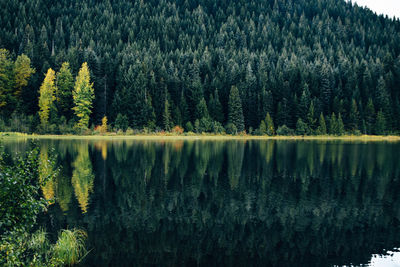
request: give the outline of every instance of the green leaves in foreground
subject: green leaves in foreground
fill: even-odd
[[[36,221],[38,214],[44,211],[49,203],[40,194],[40,188],[53,180],[58,175],[58,168],[55,168],[55,157],[43,157],[48,154],[46,150],[39,154],[39,149],[34,145],[25,155],[18,155],[12,158],[4,153],[0,154],[0,266],[53,266],[72,265],[77,263],[86,255],[85,242],[87,235],[83,230],[62,230],[56,243],[54,244],[49,243],[45,231],[41,230],[33,232],[36,226]]]

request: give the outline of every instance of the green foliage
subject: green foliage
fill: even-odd
[[[22,88],[27,86],[31,75],[35,73],[35,69],[31,68],[31,61],[26,55],[22,54],[23,55],[18,56],[15,62],[14,70],[15,74],[15,84],[16,88],[15,95],[20,96],[22,92]]]
[[[303,119],[299,118],[296,124],[296,129],[295,133],[298,135],[308,135],[310,131],[310,129],[306,123],[301,120]]]
[[[63,265],[67,265],[72,266],[70,265],[78,264],[87,253],[85,245],[85,241],[87,237],[86,232],[78,229],[74,229],[72,230],[65,230],[61,231],[58,239],[53,249],[53,257],[59,261],[61,261]]]
[[[172,123],[182,125],[208,116],[222,124],[233,123],[239,132],[257,127],[268,112],[276,124],[295,128],[298,117],[307,124],[314,135],[318,124],[318,114],[341,114],[346,129],[353,132],[365,125],[365,133],[375,133],[376,111],[382,110],[386,120],[386,131],[400,132],[398,119],[400,96],[397,87],[400,82],[399,66],[400,62],[398,22],[377,16],[346,1],[327,0],[320,5],[306,0],[279,2],[262,0],[241,2],[233,1],[189,1],[183,4],[178,1],[157,3],[153,1],[122,1],[90,3],[82,7],[82,2],[58,1],[57,13],[45,6],[45,2],[29,0],[22,6],[13,2],[0,8],[0,46],[10,50],[0,49],[0,114],[8,119],[15,110],[27,116],[37,114],[37,96],[41,83],[40,75],[48,69],[62,67],[57,74],[57,116],[63,115],[68,121],[73,118],[72,106],[79,120],[77,127],[87,129],[90,119],[97,125],[104,115],[114,119],[119,112],[127,116],[130,127],[137,129],[148,128],[152,130],[164,128],[165,99],[168,98]],[[72,74],[77,72],[82,62],[87,62],[91,77],[82,85],[88,93],[77,94],[76,87],[72,98]],[[49,124],[59,124],[58,119],[50,115]],[[232,85],[238,91],[230,97]],[[331,25],[321,30],[321,25]],[[102,27],[98,27],[98,21],[102,21]]]
[[[266,126],[267,128],[267,132],[266,130],[267,135],[271,136],[275,135],[275,130],[273,121],[269,113],[267,113],[265,120]]]
[[[384,114],[382,110],[380,110],[377,114],[375,129],[375,133],[379,135],[385,135],[386,133],[386,120]]]
[[[234,135],[238,133],[237,126],[236,128],[235,124],[231,123],[229,123],[225,126],[226,132],[227,134],[231,134]]]
[[[119,113],[118,114],[115,121],[114,125],[117,130],[119,130],[126,131],[128,127],[128,119],[126,115],[121,115],[123,114]]]
[[[164,130],[166,131],[170,131],[172,129],[173,123],[171,116],[170,107],[168,99],[165,99],[164,105],[163,122]]]
[[[276,132],[278,134],[276,135],[283,136],[288,136],[293,135],[296,133],[292,130],[294,129],[291,129],[285,125],[281,125],[283,126],[279,126]]]
[[[61,67],[60,71],[57,74],[56,81],[57,79],[57,93],[56,97],[59,114],[66,117],[67,119],[71,119],[71,114],[73,103],[72,92],[74,88],[74,83],[72,74],[70,69],[70,65],[68,62],[64,62]]]
[[[317,134],[320,135],[326,135],[327,133],[327,128],[325,119],[322,113],[321,112],[319,119],[319,125],[317,129]]]
[[[191,121],[187,122],[185,126],[185,130],[188,132],[193,132],[194,130],[194,128],[191,122],[189,122]]]
[[[238,88],[236,86],[232,86],[230,92],[229,96],[228,109],[229,110],[228,115],[228,123],[229,123],[233,124],[236,128],[238,132],[242,132],[244,129],[244,120],[241,101]]]

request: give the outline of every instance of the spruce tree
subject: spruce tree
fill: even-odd
[[[375,125],[375,110],[373,102],[371,98],[369,98],[369,99],[364,112],[365,115],[364,115],[366,126],[367,134],[371,134],[373,133],[373,129]]]
[[[74,86],[73,78],[72,74],[70,70],[70,66],[68,62],[64,62],[62,65],[60,70],[57,74],[57,97],[56,95],[57,100],[57,104],[60,115],[64,116],[68,119],[72,118],[71,117],[71,111],[73,106],[73,102],[72,93]]]
[[[337,121],[337,133],[335,134],[339,135],[343,135],[345,134],[345,130],[344,125],[342,118],[341,113],[339,113]]]
[[[172,120],[171,116],[170,107],[169,103],[168,98],[166,98],[164,104],[163,121],[163,126],[165,131],[170,131],[172,128]]]
[[[332,135],[337,135],[338,131],[338,125],[335,113],[332,113],[331,117],[330,118],[330,124],[329,133]]]
[[[381,109],[377,114],[376,122],[375,127],[375,133],[378,135],[385,135],[386,133],[386,121],[384,113]]]
[[[320,135],[326,135],[327,133],[327,129],[325,119],[322,112],[321,113],[319,119],[319,125],[317,130],[317,134]]]
[[[94,94],[93,83],[90,82],[90,75],[88,66],[86,62],[83,63],[81,68],[76,79],[73,94],[74,105],[73,109],[75,112],[75,114],[78,118],[77,129],[87,129],[89,124],[90,115],[92,112],[92,103],[94,99]]]
[[[228,109],[228,123],[232,123],[236,128],[238,132],[240,132],[244,131],[244,120],[242,106],[238,88],[236,86],[232,86],[230,92],[229,96]]]

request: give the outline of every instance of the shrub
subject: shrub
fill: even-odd
[[[128,127],[129,121],[128,123],[128,119],[126,115],[121,115],[123,114],[118,113],[114,124],[116,129],[126,131]]]
[[[178,126],[176,126],[172,129],[172,133],[180,135],[183,134],[184,130],[183,128],[177,125]]]
[[[225,133],[225,130],[221,123],[217,121],[214,121],[212,125],[212,129],[213,133],[217,134],[221,134]]]
[[[236,126],[232,123],[228,123],[225,128],[227,133],[230,134],[234,135],[237,134],[237,130]]]
[[[185,130],[188,132],[193,132],[194,128],[192,123],[190,122],[191,121],[187,122],[185,126]]]
[[[279,126],[277,130],[277,135],[283,136],[287,136],[294,135],[294,133],[293,129],[291,129],[285,125],[281,125],[283,126]]]

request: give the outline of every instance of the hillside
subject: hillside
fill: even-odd
[[[258,129],[268,112],[276,128],[283,125],[309,133],[321,132],[321,121],[326,121],[327,132],[334,133],[342,131],[339,121],[343,121],[344,130],[351,133],[360,132],[371,134],[399,133],[400,127],[400,21],[377,16],[370,11],[340,0],[229,0],[96,1],[0,0],[0,47],[9,50],[11,54],[0,57],[0,86],[1,114],[5,125],[14,126],[16,121],[26,125],[26,131],[35,131],[38,125],[38,105],[39,89],[49,68],[58,73],[63,62],[69,62],[72,75],[76,76],[83,62],[87,62],[95,95],[90,123],[97,126],[105,115],[113,124],[120,112],[118,124],[125,120],[130,128],[169,129],[175,125],[182,125],[186,130],[215,131],[222,127],[239,130]],[[13,72],[7,65],[22,54],[27,55],[36,71],[30,78],[27,86],[20,86],[21,94],[12,91],[19,87],[6,79]],[[71,93],[58,102],[50,111],[50,124],[74,120]]]

